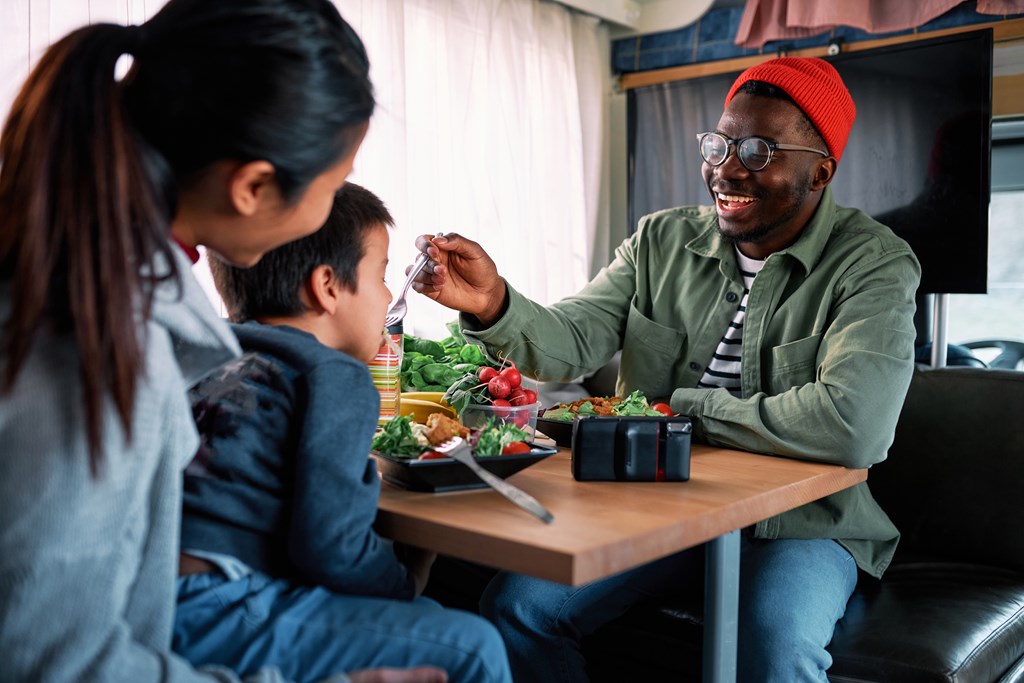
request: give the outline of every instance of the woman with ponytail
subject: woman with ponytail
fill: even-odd
[[[170,653],[183,470],[198,442],[185,392],[197,379],[240,353],[235,338],[211,309],[189,268],[201,244],[240,266],[255,263],[266,250],[317,230],[350,170],[375,105],[364,47],[328,0],[172,0],[143,26],[94,25],[79,29],[49,48],[19,93],[0,135],[0,655],[4,681],[236,681],[238,676],[220,667],[200,672]],[[434,681],[445,677],[436,669],[352,673],[352,681]],[[114,67],[123,54],[133,59],[125,78],[117,80]],[[261,669],[250,680],[283,681],[279,670]]]

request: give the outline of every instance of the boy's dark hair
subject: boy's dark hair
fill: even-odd
[[[365,252],[364,242],[368,231],[379,225],[394,226],[393,218],[381,200],[371,192],[358,185],[347,183],[336,195],[329,215],[322,229],[305,237],[281,246],[265,254],[255,266],[248,268],[234,267],[211,253],[209,263],[216,287],[226,305],[231,322],[243,322],[265,316],[297,316],[308,310],[299,296],[314,269],[322,265],[329,265],[343,286],[355,292],[357,284],[357,267]]]

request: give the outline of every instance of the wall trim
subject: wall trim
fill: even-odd
[[[783,54],[767,53],[748,57],[741,57],[619,75],[618,86],[622,91],[653,85],[742,70]],[[908,35],[846,43],[842,46],[843,52],[852,52],[905,43],[988,28],[993,29],[993,38],[996,48],[1002,42],[1014,41],[1024,38],[1024,19],[1005,20],[973,24],[945,29],[918,32]],[[784,52],[785,56],[822,57],[829,53],[827,45]],[[1024,97],[1014,98],[1008,96],[1007,101],[1011,107],[1016,106],[1024,107]],[[999,101],[1003,94],[994,92],[994,102]],[[1007,77],[1010,81],[1016,88],[1019,84],[1019,80]],[[994,79],[993,87],[1000,85],[1003,79]],[[1001,114],[1024,112],[1023,108]]]

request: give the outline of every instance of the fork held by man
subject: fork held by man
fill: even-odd
[[[406,298],[407,293],[415,278],[425,266],[429,259],[426,253],[421,252],[416,258],[398,297],[388,312],[385,319],[385,328],[390,327],[403,320],[407,312],[408,308]],[[443,235],[443,232],[439,232],[435,235],[439,237]]]

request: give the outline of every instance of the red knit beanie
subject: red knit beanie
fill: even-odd
[[[842,155],[856,116],[856,109],[852,98],[835,68],[826,61],[816,58],[783,57],[771,60],[752,67],[743,72],[733,84],[725,100],[726,107],[744,82],[755,80],[769,83],[780,88],[788,94],[813,123],[823,138],[831,155],[839,160]]]

